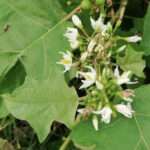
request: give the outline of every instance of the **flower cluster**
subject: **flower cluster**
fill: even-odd
[[[134,95],[134,91],[130,89],[124,89],[121,85],[130,84],[136,84],[137,81],[133,82],[129,81],[132,74],[130,71],[123,72],[116,63],[115,59],[117,55],[126,49],[126,44],[118,48],[116,42],[119,40],[123,40],[127,42],[137,42],[142,39],[137,35],[130,37],[126,37],[114,36],[114,31],[112,26],[110,23],[104,24],[104,19],[102,15],[95,21],[92,17],[90,17],[91,25],[93,29],[93,34],[89,36],[89,35],[84,28],[82,23],[78,16],[72,15],[72,20],[74,24],[77,28],[68,27],[67,31],[64,35],[70,43],[71,48],[73,48],[72,52],[67,51],[66,53],[62,52],[59,53],[63,55],[63,59],[56,63],[61,64],[65,67],[64,73],[69,70],[73,67],[77,67],[79,71],[77,71],[77,77],[81,81],[79,86],[78,86],[80,90],[86,90],[86,96],[78,103],[83,107],[76,110],[84,116],[93,115],[93,123],[95,130],[98,130],[98,116],[101,115],[101,121],[106,123],[110,123],[112,115],[114,118],[117,114],[117,112],[123,115],[128,118],[131,118],[134,112],[132,109],[131,104],[133,100]]]

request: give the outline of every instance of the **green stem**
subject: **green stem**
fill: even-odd
[[[82,28],[81,30],[88,39],[89,39],[89,37],[85,30]]]
[[[68,136],[61,147],[60,148],[59,150],[65,150],[71,141],[70,136]]]
[[[66,138],[64,142],[59,149],[60,150],[66,150],[66,149],[71,141],[70,137],[70,133],[67,138]],[[75,121],[73,128],[77,127],[76,126],[80,121],[82,115],[80,114],[78,114]]]

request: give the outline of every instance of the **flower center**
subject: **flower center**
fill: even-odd
[[[72,62],[69,60],[63,60],[65,59],[61,60],[61,63],[66,64],[70,64]]]
[[[92,80],[91,76],[87,74],[86,76],[85,74],[85,78],[90,79],[88,80]]]

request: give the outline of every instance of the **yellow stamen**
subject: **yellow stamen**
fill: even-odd
[[[86,79],[92,80],[91,76],[89,76],[88,74],[84,76],[86,77],[84,78],[88,78]]]
[[[61,60],[61,63],[66,64],[70,64],[72,62],[69,60],[63,60],[65,59]]]
[[[128,72],[126,72],[122,73],[121,77],[122,76],[126,75],[126,73]]]
[[[75,42],[71,42],[72,45],[75,45]]]

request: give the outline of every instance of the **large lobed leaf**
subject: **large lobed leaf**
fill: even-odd
[[[43,79],[47,77],[50,64],[50,62],[58,60],[59,57],[57,52],[61,50],[63,51],[68,48],[68,44],[67,40],[63,36],[64,31],[65,33],[66,28],[69,24],[65,22],[66,18],[61,17],[65,14],[61,8],[61,7],[57,0],[56,1],[50,0],[32,0],[34,1],[26,0],[27,1],[22,0],[18,1],[10,0],[2,0],[0,3],[1,10],[0,11],[0,18],[2,26],[9,24],[10,26],[6,32],[3,32],[0,36],[0,64],[4,64],[0,66],[0,75],[3,76],[13,67],[19,59],[23,65],[28,76],[30,76],[36,79]]]
[[[9,93],[22,84],[24,85],[17,89],[11,94],[7,94],[3,96],[3,100],[0,101],[0,111],[5,110],[8,115],[8,111],[18,118],[28,121],[38,134],[40,141],[44,140],[49,132],[51,123],[55,120],[63,123],[71,128],[73,124],[77,105],[77,100],[78,98],[74,88],[69,88],[66,83],[60,69],[53,69],[58,68],[56,65],[52,66],[51,64],[55,64],[61,58],[57,51],[65,51],[70,49],[68,42],[62,34],[66,31],[66,27],[73,25],[66,20],[71,17],[72,13],[68,15],[64,12],[58,0],[21,0],[17,1],[13,0],[0,0],[0,17],[1,23],[0,27],[1,31],[0,38],[0,65],[0,76],[0,88],[6,86],[2,93]],[[14,68],[16,68],[18,61],[22,65],[23,75],[19,68],[14,78],[12,75]],[[9,27],[7,31],[3,31],[3,27],[8,23]],[[16,78],[21,76],[26,77],[25,83],[23,84],[24,80]],[[9,82],[3,81],[7,78]]]
[[[50,126],[54,120],[58,121],[65,124],[70,128],[72,128],[73,127],[76,109],[78,103],[77,102],[78,98],[74,88],[69,88],[66,84],[61,71],[55,66],[51,67],[48,79],[44,80],[45,81],[39,82],[29,77],[27,77],[24,84],[13,92],[12,95],[8,94],[3,95],[4,100],[7,107],[10,112],[16,117],[23,120],[27,120],[38,134],[39,138],[41,142],[45,139],[48,134],[50,130]]]
[[[93,127],[91,119],[88,120],[80,123],[77,126],[73,131],[71,135],[71,139],[76,143],[84,146],[88,146],[95,145],[95,146],[94,150],[101,150],[99,149],[108,150],[149,150],[150,148],[150,126],[149,128],[150,122],[150,108],[149,110],[150,104],[150,85],[145,85],[135,90],[136,98],[134,99],[133,108],[136,112],[133,117],[132,119],[125,118],[123,117],[119,117],[119,116],[111,121],[111,122],[112,123],[107,125],[103,123],[99,123],[99,131],[95,131]]]

